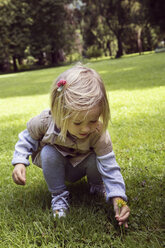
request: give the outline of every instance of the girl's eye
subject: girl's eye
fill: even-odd
[[[74,123],[74,125],[80,125],[82,123]]]
[[[82,122],[76,122],[78,123],[74,123],[74,125],[78,125],[77,126],[82,124],[80,123]],[[90,121],[90,123],[95,123],[99,120],[93,120],[95,121]]]

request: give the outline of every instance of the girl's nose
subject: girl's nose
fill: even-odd
[[[83,128],[82,126],[81,132],[84,133],[88,133],[90,131],[90,127],[88,126],[84,126]]]

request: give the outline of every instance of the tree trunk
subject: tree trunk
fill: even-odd
[[[139,28],[137,32],[137,42],[139,54],[140,56],[142,52],[142,43],[141,36],[142,28]]]
[[[107,48],[109,52],[109,56],[112,57],[112,52],[110,42],[108,39],[107,44]]]
[[[23,59],[20,55],[18,58],[18,61],[19,65],[23,65]]]
[[[10,70],[9,56],[7,54],[6,57],[1,66],[0,67],[1,67],[3,72],[9,72]]]
[[[116,58],[120,58],[123,54],[123,48],[121,38],[121,32],[118,32],[117,36],[115,37],[117,37],[118,49],[118,50],[116,54]]]
[[[18,70],[18,69],[16,61],[16,57],[14,56],[12,57],[13,61],[14,72],[17,72]]]
[[[53,51],[52,49],[51,54],[51,61],[52,65],[55,65],[59,63],[60,62],[64,62],[65,61],[65,57],[64,53],[62,49],[57,50],[59,51]]]
[[[107,57],[108,56],[107,53],[107,46],[106,48],[103,44],[103,48],[104,56]]]
[[[58,59],[57,52],[53,51],[51,51],[51,64],[53,65],[58,64]]]
[[[38,60],[37,63],[38,65],[43,66],[44,64],[44,57],[42,52],[41,51],[39,55],[38,53],[37,60]]]

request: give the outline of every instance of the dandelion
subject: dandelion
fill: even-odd
[[[116,202],[119,210],[119,214],[120,216],[121,209],[122,207],[127,205],[127,203],[122,199],[117,199]],[[123,236],[125,233],[125,227],[123,224],[123,228],[121,225],[120,228],[121,234],[121,238],[123,238]]]
[[[119,213],[120,215],[120,211],[123,206],[126,206],[126,202],[122,199],[117,199],[116,203],[117,201],[117,205],[119,209]]]

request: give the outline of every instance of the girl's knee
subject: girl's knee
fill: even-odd
[[[43,159],[44,157],[44,159],[48,157],[49,158],[51,153],[52,155],[54,152],[54,148],[51,146],[47,145],[43,147],[41,151],[41,159]]]
[[[41,160],[43,165],[43,161],[45,163],[49,163],[49,164],[53,162],[54,163],[58,161],[63,159],[63,157],[56,149],[56,148],[50,145],[47,145],[43,147],[41,151]]]

